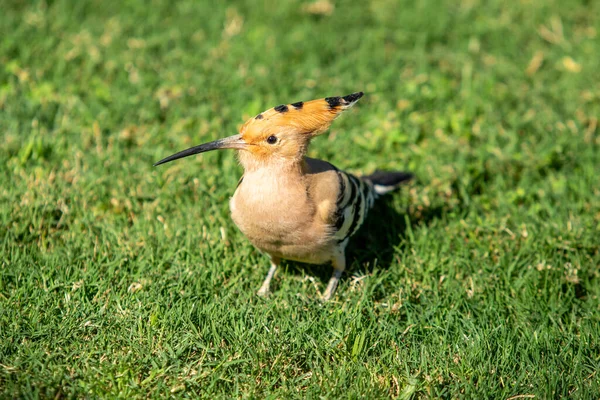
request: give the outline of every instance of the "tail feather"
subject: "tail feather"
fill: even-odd
[[[364,176],[361,178],[372,183],[376,194],[381,195],[388,193],[396,189],[403,183],[412,179],[413,178],[413,174],[407,172],[393,171],[376,171],[370,175]]]

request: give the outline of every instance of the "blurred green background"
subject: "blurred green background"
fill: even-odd
[[[0,397],[82,397],[411,398],[593,398],[600,394],[600,286],[600,127],[600,2],[547,0],[301,1],[1,1],[0,27]],[[182,148],[233,134],[245,119],[278,104],[358,92],[367,93],[358,105],[335,122],[329,133],[314,140],[309,154],[361,175],[377,168],[411,170],[418,179],[381,203],[347,251],[350,265],[333,302],[323,304],[317,301],[331,270],[287,263],[274,280],[274,294],[267,300],[255,297],[269,262],[250,246],[229,218],[228,201],[242,172],[232,151],[211,153],[153,169],[152,163]]]

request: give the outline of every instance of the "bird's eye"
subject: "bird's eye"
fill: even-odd
[[[268,137],[266,141],[267,141],[268,144],[275,144],[277,141],[277,137],[272,135]]]

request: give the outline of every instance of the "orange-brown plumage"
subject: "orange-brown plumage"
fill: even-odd
[[[345,248],[350,237],[357,231],[377,196],[395,188],[411,175],[402,173],[388,173],[359,178],[339,170],[327,162],[305,157],[311,139],[327,130],[335,118],[361,98],[364,93],[360,92],[350,95],[282,105],[270,109],[248,120],[241,128],[239,134],[188,149],[161,160],[156,165],[194,154],[216,149],[231,148],[238,150],[239,159],[244,169],[244,175],[230,201],[232,219],[253,245],[271,257],[271,268],[259,292],[262,296],[268,293],[271,280],[282,258],[316,264],[332,262],[334,272],[323,298],[330,299],[345,268]]]
[[[297,161],[302,159],[309,143],[312,138],[326,131],[334,120],[345,110],[352,106],[362,95],[362,93],[344,96],[352,101],[346,100],[342,97],[323,98],[306,102],[301,102],[277,106],[263,112],[245,122],[240,129],[241,138],[249,145],[247,154],[240,154],[241,163],[245,166],[251,167],[258,163],[264,163],[270,158],[282,158],[289,161]],[[277,145],[269,145],[266,140],[270,135],[277,135],[279,139]]]
[[[263,137],[272,133],[276,133],[284,131],[291,133],[303,135],[308,135],[312,137],[324,132],[338,115],[352,104],[343,100],[337,105],[332,107],[330,103],[323,98],[306,102],[302,102],[278,106],[263,112],[257,116],[248,120],[241,128],[240,132],[246,139],[246,134],[250,138],[257,137]]]

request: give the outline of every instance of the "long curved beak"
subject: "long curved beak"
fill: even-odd
[[[213,150],[222,149],[242,149],[246,148],[247,144],[242,138],[240,134],[238,134],[226,138],[220,139],[184,150],[163,159],[153,165],[156,166],[185,157]]]

